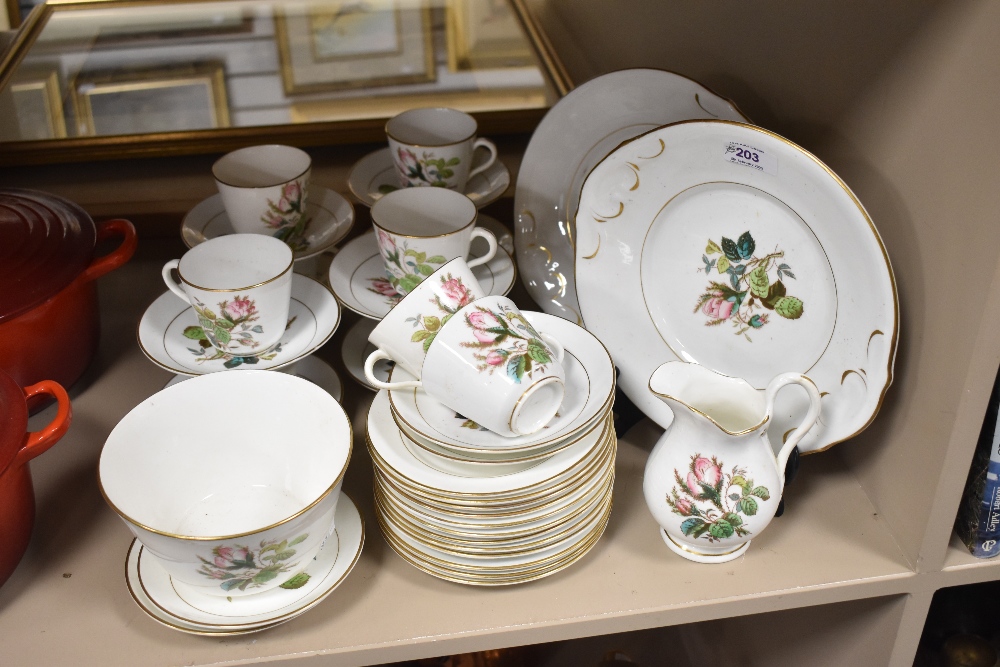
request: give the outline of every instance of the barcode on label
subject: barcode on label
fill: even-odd
[[[777,158],[753,146],[737,142],[729,142],[725,148],[724,159],[728,162],[745,166],[773,175],[777,175]]]

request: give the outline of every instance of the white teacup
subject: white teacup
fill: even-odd
[[[429,395],[460,414],[501,436],[510,437],[533,434],[550,422],[561,406],[565,391],[565,374],[562,364],[564,350],[556,340],[535,330],[510,299],[500,296],[488,296],[474,301],[442,321],[418,320],[411,329],[410,340],[421,345],[425,351],[420,373],[413,372],[410,365],[388,355],[380,343],[369,337],[379,348],[368,357],[365,366],[366,377],[377,388],[393,390],[421,387]],[[415,381],[381,382],[371,372],[375,363],[384,358],[393,358],[399,365],[420,379]],[[379,339],[394,338],[385,348],[396,349],[402,337],[397,328],[395,338],[384,332]]]
[[[406,111],[390,119],[386,125],[386,133],[401,187],[436,186],[464,192],[468,179],[492,166],[498,156],[496,146],[489,140],[476,137],[478,122],[469,114],[450,108],[420,108]],[[473,168],[472,163],[476,148],[484,148],[490,153],[485,162]]]
[[[301,236],[307,223],[306,212],[308,189],[311,167],[311,158],[306,152],[294,147],[282,145],[258,145],[244,148],[228,153],[215,162],[212,169],[227,215],[235,231],[242,233],[253,233],[274,236],[284,241]]]
[[[371,213],[377,243],[387,276],[398,293],[405,295],[428,276],[447,262],[457,257],[466,258],[473,238],[482,238],[490,245],[487,254],[467,262],[470,268],[486,263],[494,257],[497,251],[497,240],[492,232],[475,226],[478,212],[473,202],[464,195],[440,188],[414,188],[394,191],[381,198],[372,206]]]
[[[484,297],[485,293],[465,261],[459,257],[448,262],[418,285],[394,306],[371,332],[367,340],[380,349],[372,353],[366,362],[365,374],[373,378],[373,368],[379,359],[389,359],[401,365],[415,377],[419,378],[427,350],[434,338],[434,332],[463,308],[477,299]]]
[[[190,250],[180,259],[167,262],[162,271],[163,279],[170,290],[193,306],[199,318],[199,327],[189,327],[183,334],[194,340],[207,339],[217,350],[235,356],[258,356],[269,351],[279,343],[287,325],[291,294],[293,256],[289,246],[275,238],[251,234],[234,234],[211,239]],[[177,271],[179,282],[171,273]]]
[[[286,583],[293,588],[297,574],[304,570],[334,530],[334,516],[352,448],[352,426],[342,407],[325,391],[309,381],[284,373],[251,370],[238,373],[209,373],[164,389],[138,405],[117,424],[104,445],[99,462],[99,483],[105,499],[144,546],[168,572],[179,591],[192,588],[203,594],[229,597],[256,594]]]

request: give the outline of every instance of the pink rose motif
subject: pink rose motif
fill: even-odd
[[[506,359],[504,355],[497,351],[492,351],[486,356],[486,361],[489,365],[494,366],[498,366],[504,363]]]
[[[399,161],[404,171],[409,172],[417,168],[419,165],[416,155],[411,151],[402,147],[398,149]]]
[[[467,315],[468,322],[473,328],[473,335],[482,343],[492,343],[497,335],[486,330],[492,328],[499,326],[498,320],[490,313],[477,310]]]
[[[384,278],[375,278],[370,279],[371,285],[371,289],[380,294],[387,297],[396,297],[398,294],[390,282]]]
[[[247,297],[242,297],[237,296],[233,301],[223,307],[225,314],[234,322],[238,320],[247,318],[256,313],[255,303]]]
[[[689,491],[693,496],[697,497],[705,493],[699,483],[703,483],[714,488],[722,478],[722,474],[720,468],[709,459],[702,457],[698,457],[694,462],[694,471],[689,473],[686,479],[686,485]]]
[[[248,549],[244,547],[237,548],[233,552],[233,559],[236,561],[247,561],[248,559],[249,553]]]
[[[703,313],[714,319],[728,319],[732,313],[734,306],[734,302],[724,299],[720,296],[711,298],[707,301],[702,309]]]
[[[396,245],[391,235],[384,231],[385,230],[377,229],[378,241],[378,245],[386,254],[390,254],[396,251]]]
[[[461,308],[473,301],[472,294],[468,288],[464,286],[460,278],[450,278],[442,281],[442,290],[451,301],[456,302],[456,308]]]
[[[292,181],[292,182],[285,184],[282,191],[282,198],[289,202],[297,200],[301,198],[301,183],[298,181]]]
[[[218,568],[225,568],[232,564],[233,560],[233,549],[230,547],[218,547],[213,550],[215,554],[214,563]]]
[[[679,498],[674,503],[677,510],[681,515],[685,516],[689,516],[692,514],[693,504],[689,499],[685,498]]]

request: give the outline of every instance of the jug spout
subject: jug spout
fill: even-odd
[[[665,362],[655,370],[649,381],[649,390],[669,406],[677,419],[685,419],[689,416],[706,419],[728,435],[741,435],[757,430],[767,422],[765,399],[751,385],[742,379],[726,376],[696,364],[677,361]]]

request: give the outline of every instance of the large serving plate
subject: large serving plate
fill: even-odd
[[[734,104],[686,77],[666,71],[649,69],[630,69],[611,73],[594,79],[573,90],[550,109],[534,133],[521,162],[515,192],[515,244],[518,265],[529,293],[545,312],[582,324],[574,272],[574,222],[580,190],[589,171],[620,143],[665,124],[691,119],[709,119],[747,120]]]
[[[620,372],[619,385],[634,403],[663,427],[671,423],[671,411],[648,391],[648,378],[663,361],[693,361],[763,389],[772,377],[788,370],[807,374],[823,395],[821,419],[798,445],[803,452],[819,451],[859,433],[873,420],[890,383],[898,333],[898,301],[889,257],[869,216],[848,187],[816,157],[775,134],[752,126],[726,121],[687,121],[654,130],[617,148],[592,171],[583,186],[577,217],[576,276],[583,316],[590,330],[606,343]],[[780,392],[768,434],[776,447],[807,411],[806,392],[797,389]]]

